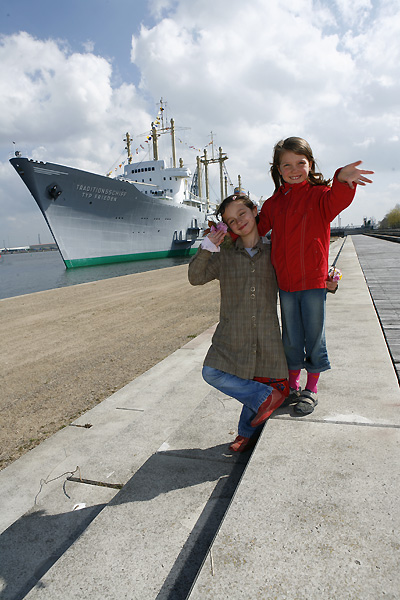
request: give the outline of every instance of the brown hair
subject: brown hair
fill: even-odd
[[[271,175],[275,184],[275,192],[284,182],[279,172],[279,168],[282,156],[284,152],[289,151],[299,155],[304,155],[310,163],[311,168],[308,176],[308,180],[311,185],[329,185],[330,180],[325,180],[322,173],[316,172],[316,163],[310,146],[308,142],[302,138],[298,137],[290,137],[277,143],[274,148],[273,159],[270,170]]]
[[[248,208],[252,209],[256,206],[246,194],[240,193],[231,195],[224,199],[217,209],[215,214],[217,217],[220,216],[223,222],[223,216],[228,205],[235,201],[240,201]],[[258,223],[259,218],[257,213],[256,222]]]

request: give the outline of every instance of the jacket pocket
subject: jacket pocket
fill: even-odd
[[[226,317],[221,317],[213,336],[212,342],[215,346],[220,347],[218,346],[232,347],[233,343],[231,339],[230,323],[230,319]]]
[[[322,272],[324,270],[325,262],[325,250],[323,245],[318,238],[314,238],[312,248],[312,254],[310,258],[313,270]]]

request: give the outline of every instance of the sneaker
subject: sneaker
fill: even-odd
[[[283,393],[273,388],[273,391],[261,405],[258,410],[256,417],[250,423],[252,427],[256,427],[260,425],[266,421],[272,413],[275,410],[281,406],[285,399],[285,397]]]
[[[314,410],[314,409],[318,402],[317,394],[312,392],[308,389],[304,389],[300,394],[298,403],[295,405],[294,410],[295,413],[300,416],[311,414]]]

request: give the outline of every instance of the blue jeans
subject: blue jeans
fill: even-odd
[[[238,426],[238,434],[244,437],[250,437],[261,427],[253,428],[250,424],[256,415],[260,406],[272,392],[273,388],[262,383],[252,380],[243,379],[236,376],[208,366],[203,366],[202,374],[205,381],[220,391],[227,395],[236,399],[243,404]]]
[[[297,292],[286,292],[279,289],[282,324],[282,339],[289,370],[296,370],[305,368],[308,373],[319,373],[331,369],[326,348],[325,327],[326,289],[311,289]]]

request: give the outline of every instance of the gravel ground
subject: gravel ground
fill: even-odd
[[[2,348],[0,379],[0,469],[7,465],[150,368],[219,320],[219,283],[214,281],[205,286],[193,287],[187,281],[187,265],[174,267],[6,299],[0,301],[0,325]]]

